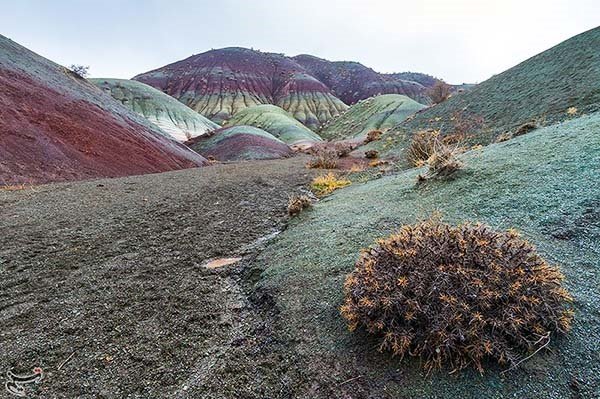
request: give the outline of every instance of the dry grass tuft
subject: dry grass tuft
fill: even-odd
[[[519,352],[528,352],[532,355],[547,346],[555,333],[566,333],[570,328],[573,316],[570,294],[562,287],[563,275],[539,256],[534,247],[513,230],[498,232],[485,225],[468,223],[453,227],[435,219],[402,227],[399,232],[379,241],[373,247],[363,250],[354,270],[347,278],[344,285],[345,301],[340,310],[351,331],[359,327],[381,338],[380,351],[389,351],[401,357],[407,354],[421,358],[425,369],[429,370],[445,367],[456,371],[472,365],[482,373],[484,360],[488,359],[515,367],[523,360]]]
[[[288,205],[287,209],[290,216],[294,216],[299,214],[305,209],[311,206],[312,202],[310,197],[306,195],[294,195],[289,198]]]
[[[350,173],[357,173],[362,172],[367,169],[366,168],[363,164],[353,164],[349,170]]]
[[[28,189],[34,190],[34,185],[30,183],[20,183],[18,184],[12,184],[4,185],[0,184],[0,191],[5,191],[9,192],[18,191],[22,191]]]
[[[365,151],[365,158],[370,159],[375,159],[379,157],[379,152],[376,150],[369,150]]]
[[[341,158],[348,156],[351,151],[354,150],[355,146],[350,143],[346,142],[336,142],[334,145],[334,149],[338,157]]]
[[[331,172],[327,174],[315,177],[311,184],[311,190],[318,196],[322,196],[327,195],[339,188],[345,187],[351,184],[351,181],[337,176]]]
[[[316,145],[311,148],[311,152],[314,156],[309,161],[306,166],[309,168],[332,169],[337,168],[338,164],[338,151],[334,148],[330,148],[325,145]]]
[[[410,164],[416,167],[422,167],[434,152],[435,143],[440,140],[440,130],[423,130],[417,132],[414,134],[407,152],[407,159]]]
[[[434,152],[427,161],[429,168],[427,174],[419,177],[419,180],[426,179],[447,177],[462,168],[463,164],[458,158],[458,156],[461,152],[460,148],[441,143],[435,145]]]
[[[382,131],[378,130],[373,130],[368,132],[366,137],[364,141],[364,145],[365,144],[375,141],[378,141],[383,133]]]
[[[447,177],[463,167],[457,156],[464,151],[462,138],[454,135],[442,138],[439,130],[418,131],[414,136],[407,152],[407,159],[413,166],[420,167],[428,164],[429,168],[427,174],[418,176],[418,182],[423,182],[429,179],[434,178]]]

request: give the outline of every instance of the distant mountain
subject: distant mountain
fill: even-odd
[[[128,108],[143,116],[167,133],[171,137],[182,142],[219,128],[217,124],[199,114],[175,99],[152,87],[137,81],[122,79],[103,79],[89,79],[89,80]]]
[[[357,62],[339,61],[333,62],[306,54],[293,57],[293,59],[305,68],[314,76],[328,86],[334,94],[347,104],[351,105],[362,99],[381,94],[403,94],[423,104],[430,104],[431,102],[427,94],[428,87],[417,81],[402,79],[392,75],[382,74]]]
[[[415,72],[402,72],[400,73],[396,73],[388,74],[386,75],[396,79],[411,81],[416,82],[428,88],[434,87],[433,86],[442,80],[427,74]]]
[[[235,47],[209,51],[137,76],[134,79],[152,86],[174,97],[196,111],[221,124],[242,109],[256,105],[269,104],[280,106],[308,127],[315,128],[348,107],[335,96],[327,86],[311,75],[300,65],[292,59],[281,54],[265,53],[248,49]]]
[[[200,166],[206,163],[205,159],[185,146],[165,136],[158,128],[125,107],[77,74],[34,53],[5,37],[0,35],[0,184],[38,183],[151,173]]]
[[[334,62],[309,55],[290,57],[281,54],[262,52],[243,48],[234,47],[208,51],[139,75],[133,79],[150,85],[177,99],[215,122],[222,124],[242,109],[261,104],[272,104],[283,108],[308,127],[314,130],[358,101],[380,94],[400,94],[426,105],[432,103],[426,91],[438,80],[428,75],[410,72],[398,74],[383,74],[356,62],[341,61]]]

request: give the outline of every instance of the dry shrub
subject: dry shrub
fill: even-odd
[[[534,130],[539,128],[539,123],[535,121],[531,121],[521,125],[514,131],[508,131],[501,134],[496,138],[495,142],[503,142],[512,139],[512,138],[526,134]]]
[[[462,162],[458,159],[461,149],[455,146],[451,146],[441,143],[436,143],[434,146],[434,152],[427,161],[429,168],[427,174],[424,176],[419,176],[419,180],[424,180],[432,178],[437,178],[446,177],[452,174],[462,168]]]
[[[379,154],[380,153],[376,150],[368,150],[366,151],[365,152],[365,158],[370,159],[374,159],[378,158]]]
[[[24,190],[28,188],[27,185],[23,184],[15,184],[17,185],[12,185],[0,186],[0,191],[20,191]]]
[[[440,130],[423,130],[417,132],[414,134],[407,152],[407,159],[410,164],[417,167],[423,166],[433,153],[435,143],[440,140]]]
[[[313,156],[307,164],[307,168],[333,169],[337,168],[338,162],[338,154],[335,148],[330,148],[324,145],[315,145],[311,150]]]
[[[434,104],[438,104],[448,99],[451,95],[451,86],[443,81],[438,81],[428,90],[428,94]]]
[[[533,121],[532,121],[524,124],[523,124],[517,128],[513,134],[513,138],[514,137],[526,134],[538,128],[539,127],[537,122]]]
[[[498,142],[502,142],[510,140],[513,136],[512,132],[504,132],[497,137],[495,141]]]
[[[365,144],[375,141],[378,141],[383,133],[382,131],[378,130],[373,130],[368,132],[366,137],[364,141]]]
[[[351,144],[352,143],[344,142],[336,142],[334,145],[334,149],[336,152],[337,157],[342,158],[348,156],[351,151],[356,147]]]
[[[339,178],[333,173],[331,172],[327,174],[315,177],[311,184],[311,190],[318,196],[323,196],[329,194],[335,190],[349,185],[352,182],[344,178]]]
[[[482,373],[484,358],[515,367],[519,362],[520,353],[528,351],[535,353],[547,345],[554,333],[564,333],[569,330],[573,315],[570,304],[572,297],[562,286],[563,275],[538,255],[533,245],[523,239],[513,230],[498,232],[484,225],[468,223],[453,227],[433,219],[416,224],[403,226],[399,232],[379,241],[371,248],[363,250],[354,270],[347,278],[344,285],[345,299],[341,312],[351,331],[361,327],[381,338],[380,351],[386,350],[401,357],[407,354],[421,358],[425,369],[430,370],[444,366],[456,371],[473,364]]]
[[[0,182],[0,191],[8,191],[6,192],[15,191],[22,191],[28,189],[35,191],[35,186],[31,181],[26,183],[22,183],[8,184],[4,182]]]
[[[418,176],[418,181],[422,182],[432,178],[438,178],[448,176],[462,168],[462,164],[457,156],[464,151],[463,142],[457,138],[442,138],[439,130],[428,131],[419,131],[414,135],[407,152],[407,159],[413,166],[420,167],[425,165],[429,166],[427,174]]]
[[[294,195],[289,198],[288,205],[288,213],[291,217],[299,214],[306,208],[310,207],[312,204],[311,198],[306,195]]]

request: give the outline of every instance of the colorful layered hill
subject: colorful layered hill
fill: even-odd
[[[274,159],[289,156],[293,153],[290,147],[283,142],[264,130],[251,126],[235,126],[218,129],[206,135],[200,136],[190,140],[186,144],[200,154],[206,157],[211,157],[219,161],[234,161],[268,159]]]
[[[337,139],[364,138],[370,131],[375,130],[385,131],[398,125],[411,115],[425,108],[425,106],[403,95],[395,94],[386,94],[362,100],[352,106],[342,114],[328,122],[318,133],[325,139]]]
[[[143,116],[173,138],[182,142],[219,128],[219,126],[175,99],[152,87],[137,81],[122,79],[103,79],[88,79],[128,108]]]
[[[244,109],[235,114],[226,124],[227,127],[242,125],[248,125],[264,130],[290,146],[299,147],[305,147],[322,140],[318,135],[293,118],[291,114],[276,106],[272,105],[260,105]]]
[[[304,54],[293,57],[295,61],[304,67],[310,73],[330,88],[335,95],[347,104],[353,104],[360,100],[381,94],[403,94],[423,104],[427,104],[431,102],[427,94],[428,87],[418,82],[402,79],[389,75],[379,73],[357,62],[341,61],[334,62]]]
[[[204,165],[206,160],[183,145],[164,136],[163,132],[140,116],[125,107],[78,75],[34,53],[5,37],[0,35],[0,184],[39,183],[58,181],[152,173]]]
[[[227,120],[241,110],[258,104],[274,104],[283,108],[308,127],[315,128],[347,108],[345,104],[332,94],[329,88],[310,74],[300,65],[292,59],[280,54],[261,52],[243,48],[226,48],[205,52],[134,77],[134,79],[152,86],[177,99],[191,108],[220,124]]]
[[[600,28],[596,28],[571,38],[521,63],[516,66],[481,83],[467,91],[420,113],[413,119],[402,124],[397,130],[388,132],[387,136],[393,140],[388,151],[398,154],[407,144],[407,139],[415,130],[427,128],[441,129],[450,134],[458,118],[468,123],[479,118],[483,122],[469,131],[473,143],[487,144],[505,133],[518,133],[520,127],[531,122],[535,125],[544,126],[600,110],[600,38]],[[374,147],[382,144],[373,142]]]

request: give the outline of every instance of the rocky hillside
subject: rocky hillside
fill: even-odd
[[[218,123],[222,123],[241,110],[251,106],[263,104],[274,104],[283,108],[308,127],[315,128],[348,107],[343,102],[333,95],[329,88],[310,74],[300,65],[292,59],[280,54],[261,52],[243,48],[226,48],[217,50],[212,50],[134,77],[134,79],[152,86],[174,97],[188,106]]]
[[[152,87],[137,81],[122,79],[90,79],[90,81],[127,107],[146,118],[172,137],[182,142],[216,129],[218,125],[166,94]]]
[[[0,184],[36,183],[152,173],[198,166],[205,164],[205,159],[181,144],[164,136],[160,130],[104,93],[92,84],[74,73],[30,51],[5,37],[0,37]]]

